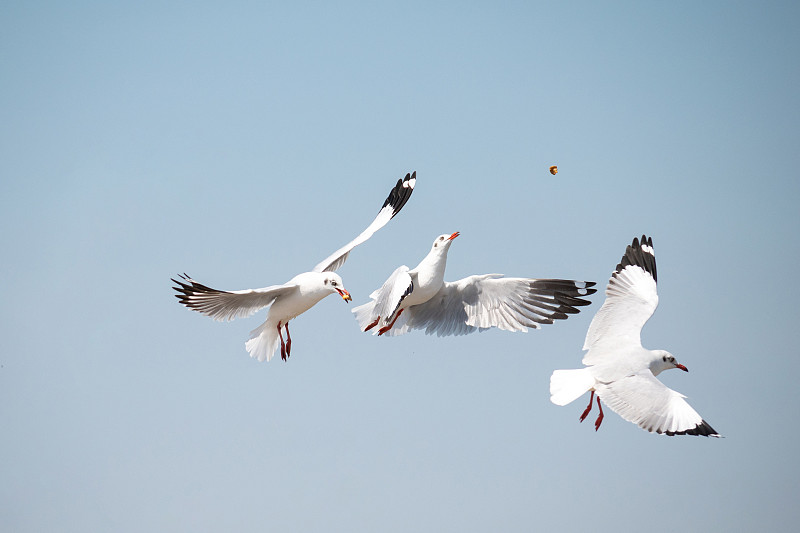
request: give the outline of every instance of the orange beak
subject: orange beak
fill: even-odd
[[[676,368],[680,369],[686,372],[688,372],[688,368],[685,366],[681,364],[676,364]]]
[[[336,288],[338,289],[336,289],[344,301],[349,302],[352,300],[351,296],[347,290]]]
[[[460,234],[461,233],[457,231],[457,232],[452,233],[448,240],[452,240],[459,236]]]

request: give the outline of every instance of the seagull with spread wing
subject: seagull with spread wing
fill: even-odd
[[[314,267],[312,271],[299,274],[284,284],[255,289],[232,291],[216,290],[201,284],[184,274],[180,280],[172,279],[177,286],[173,287],[180,302],[188,308],[220,321],[226,321],[249,316],[261,309],[270,306],[265,322],[251,332],[245,347],[250,355],[259,361],[270,360],[280,343],[282,360],[286,360],[291,351],[291,339],[288,326],[289,321],[308,310],[328,295],[337,293],[348,303],[352,297],[344,287],[341,277],[334,272],[344,264],[350,252],[358,245],[366,241],[377,231],[388,223],[404,206],[412,194],[416,180],[416,171],[397,181],[375,219],[362,233]],[[287,341],[283,340],[282,327],[286,331]]]
[[[413,269],[403,266],[397,268],[382,286],[370,295],[371,301],[352,310],[363,332],[373,330],[373,334],[395,336],[416,329],[424,329],[426,333],[441,336],[466,334],[494,327],[509,331],[525,331],[529,328],[539,329],[541,324],[549,324],[579,312],[578,307],[590,304],[588,300],[581,298],[597,291],[591,287],[596,283],[556,279],[506,278],[501,274],[474,275],[454,282],[443,281],[448,252],[453,241],[460,233],[439,235],[434,241],[428,255]]]
[[[551,401],[558,405],[566,405],[587,392],[591,392],[589,404],[580,417],[581,422],[588,416],[596,393],[599,412],[594,429],[599,429],[604,416],[600,402],[601,399],[624,419],[638,425],[646,431],[669,435],[694,435],[721,437],[685,400],[683,395],[667,387],[656,378],[662,371],[676,368],[688,372],[685,366],[677,362],[672,354],[664,350],[649,350],[642,347],[640,335],[641,329],[654,312],[658,303],[656,262],[651,238],[642,235],[641,241],[634,238],[612,275],[606,290],[606,300],[591,322],[583,349],[588,351],[582,361],[586,367],[581,369],[557,370],[552,374],[550,382]]]

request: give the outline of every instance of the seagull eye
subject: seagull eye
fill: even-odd
[[[337,285],[336,281],[331,281],[331,285],[334,286],[336,286]]]

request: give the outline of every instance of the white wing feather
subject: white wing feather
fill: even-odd
[[[596,290],[588,288],[586,283],[566,280],[546,280],[519,278],[505,278],[500,274],[474,275],[454,282],[446,282],[437,294],[425,303],[409,307],[405,325],[410,329],[425,329],[426,335],[435,333],[439,336],[462,335],[494,327],[504,330],[526,332],[528,327],[538,329],[541,324],[548,324],[578,312],[577,306],[589,305],[589,301],[577,297],[592,294]]]
[[[409,273],[409,268],[404,265],[397,268],[380,288],[373,292],[370,296],[372,301],[352,309],[362,331],[380,317],[383,325],[394,315],[403,298],[413,290],[413,281]],[[379,327],[375,327],[372,334],[377,334]]]
[[[667,387],[654,376],[649,369],[606,384],[600,383],[595,385],[596,392],[606,404],[623,418],[638,425],[649,432],[664,433],[668,435],[692,434],[696,435],[719,436],[685,400],[683,395]]]
[[[601,345],[633,347],[641,347],[641,329],[653,314],[658,304],[656,283],[652,276],[638,266],[628,265],[611,279],[606,290],[607,298],[593,319],[587,333],[583,349],[590,350]],[[591,350],[584,358],[583,364],[596,364],[601,361],[592,356]]]
[[[651,238],[642,235],[641,240],[634,238],[631,245],[627,246],[625,253],[613,272],[606,289],[606,300],[593,319],[587,332],[583,349],[590,350],[583,358],[583,363],[587,365],[599,364],[623,351],[641,348],[641,329],[653,314],[658,304],[656,260]]]
[[[314,267],[313,272],[334,272],[345,263],[350,252],[357,246],[368,240],[373,234],[388,223],[402,208],[411,196],[416,180],[416,171],[412,174],[407,174],[404,179],[399,180],[388,196],[377,216],[367,228],[354,239],[333,253]]]
[[[216,290],[199,283],[185,275],[181,276],[186,282],[172,279],[179,287],[172,287],[179,293],[175,295],[182,304],[191,309],[219,321],[228,321],[236,318],[247,317],[259,310],[272,304],[276,298],[296,291],[298,286],[294,284],[277,285],[256,289],[229,291]]]

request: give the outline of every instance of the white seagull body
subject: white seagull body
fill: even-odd
[[[261,309],[271,305],[265,322],[251,332],[245,347],[250,355],[259,361],[270,360],[280,343],[282,360],[286,360],[292,349],[288,326],[289,321],[308,310],[325,297],[336,292],[347,302],[351,301],[350,295],[343,285],[341,277],[334,271],[343,265],[352,249],[369,239],[375,232],[384,226],[401,210],[412,194],[416,179],[416,172],[398,180],[375,219],[362,233],[321,262],[310,272],[301,273],[284,284],[249,290],[227,291],[213,289],[197,282],[186,275],[180,276],[184,281],[172,279],[178,286],[173,288],[179,301],[188,308],[220,321],[226,321],[249,316]],[[288,341],[284,342],[281,330],[284,326]]]
[[[601,399],[623,418],[650,432],[669,435],[685,435],[720,436],[685,400],[683,395],[667,387],[655,377],[661,372],[673,368],[689,371],[685,366],[676,362],[674,356],[665,350],[649,350],[642,347],[640,333],[643,326],[652,315],[658,305],[656,263],[651,239],[643,235],[641,241],[635,238],[613,273],[606,290],[606,300],[591,322],[583,349],[588,350],[582,361],[586,368],[554,371],[550,383],[551,401],[558,405],[566,405],[587,392],[591,392],[589,405],[579,419],[584,420],[591,410],[595,392],[600,413],[595,423],[595,430],[599,429],[603,416]]]
[[[445,234],[436,238],[427,256],[413,270],[404,265],[396,269],[380,289],[370,294],[371,302],[352,309],[363,332],[377,327],[372,334],[396,336],[414,329],[425,329],[426,333],[441,336],[466,334],[494,327],[509,331],[526,331],[579,312],[578,307],[588,305],[589,301],[579,297],[594,294],[593,282],[550,279],[506,278],[499,274],[474,275],[454,282],[443,281],[449,247],[460,233],[456,232],[449,235]]]

